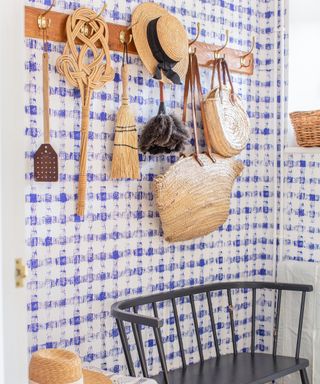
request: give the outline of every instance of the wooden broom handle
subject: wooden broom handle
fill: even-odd
[[[81,135],[80,158],[80,166],[79,175],[78,192],[77,215],[84,216],[85,208],[86,194],[87,172],[87,153],[88,135],[89,119],[89,115],[90,103],[86,103],[88,104],[82,106],[82,116]]]
[[[44,136],[44,143],[49,144],[50,142],[50,136],[49,115],[49,62],[48,53],[44,51],[43,56],[43,114]]]
[[[128,104],[128,66],[127,64],[123,64],[121,69],[122,85],[122,100],[124,104]]]

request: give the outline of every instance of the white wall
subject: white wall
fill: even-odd
[[[320,109],[320,67],[319,69],[320,57],[319,41],[320,33],[320,0],[289,0],[289,90],[289,111]]]
[[[1,46],[0,59],[0,178],[1,193],[0,198],[0,318],[0,384],[25,384],[27,380],[27,330],[25,289],[17,289],[15,285],[15,258],[24,258],[25,248],[24,203],[24,191],[25,187],[24,174],[25,167],[24,160],[24,56],[24,0],[11,0],[9,5],[5,6],[6,14],[0,25],[0,40]]]

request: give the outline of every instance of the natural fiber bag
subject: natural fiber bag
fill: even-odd
[[[230,195],[235,178],[242,172],[243,164],[231,158],[227,159],[217,155],[205,154],[199,154],[196,119],[195,102],[195,82],[197,81],[199,91],[200,78],[195,54],[190,54],[189,63],[189,69],[185,85],[191,89],[193,126],[196,146],[196,151],[193,155],[181,159],[176,163],[164,174],[157,177],[154,182],[154,191],[164,233],[165,239],[170,242],[187,240],[203,236],[212,232],[222,225],[228,217],[230,205]]]
[[[230,206],[230,195],[235,178],[240,175],[244,164],[231,158],[228,159],[215,155],[215,163],[205,154],[200,154],[199,158],[203,164],[201,167],[193,156],[181,159],[176,163],[163,175],[157,177],[154,183],[154,190],[156,198],[157,207],[159,211],[165,238],[169,242],[188,240],[206,235],[212,232],[222,225],[228,218]]]
[[[247,114],[239,96],[235,94],[227,63],[224,59],[219,59],[214,61],[211,90],[203,101],[204,112],[206,116],[209,140],[212,147],[215,152],[225,157],[230,157],[239,154],[245,147],[249,139],[250,133],[250,122]],[[215,68],[218,74],[219,85],[214,87]],[[226,85],[228,80],[229,86]]]

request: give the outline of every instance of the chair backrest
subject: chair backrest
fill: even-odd
[[[221,355],[212,301],[212,292],[222,291],[226,291],[227,297],[231,336],[233,351],[234,355],[238,354],[234,315],[234,310],[232,296],[232,290],[238,290],[242,289],[251,290],[252,307],[251,320],[251,354],[255,353],[257,290],[267,289],[276,291],[275,300],[273,343],[273,356],[277,355],[278,334],[281,306],[282,291],[292,291],[301,292],[300,311],[297,334],[296,352],[294,357],[299,358],[306,293],[312,291],[313,287],[309,285],[293,284],[288,284],[264,282],[230,282],[226,283],[215,283],[196,286],[128,299],[117,302],[112,306],[112,314],[116,319],[124,352],[130,375],[135,377],[135,371],[128,340],[125,330],[124,322],[128,322],[131,324],[143,375],[148,378],[148,371],[141,329],[141,325],[151,327],[153,330],[162,369],[166,383],[169,384],[168,371],[161,332],[161,328],[163,325],[163,320],[159,319],[158,310],[159,303],[169,301],[172,306],[182,365],[185,368],[186,362],[185,352],[176,300],[179,298],[187,297],[190,303],[200,360],[204,361],[203,349],[199,329],[198,320],[195,303],[195,295],[201,294],[205,294],[207,303],[215,349],[217,357]],[[138,313],[138,308],[145,305],[151,305],[153,310],[153,317],[143,315]]]

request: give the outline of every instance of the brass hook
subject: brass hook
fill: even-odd
[[[39,29],[44,29],[44,30],[50,27],[51,23],[51,19],[49,17],[48,19],[45,17],[52,9],[56,4],[56,0],[53,0],[51,5],[45,12],[38,16],[38,25]]]
[[[90,33],[89,26],[90,23],[96,20],[100,17],[101,17],[105,10],[106,10],[107,6],[107,5],[105,2],[100,12],[99,13],[84,24],[81,29],[81,33],[82,33],[87,37],[88,37]]]
[[[226,30],[226,39],[224,45],[220,48],[216,50],[213,51],[214,55],[214,59],[217,60],[217,59],[221,59],[225,58],[225,55],[221,53],[227,46],[229,42],[229,30]]]
[[[244,55],[240,57],[240,69],[242,68],[246,68],[250,67],[252,63],[252,59],[249,60],[249,63],[246,62],[247,57],[251,55],[255,47],[255,41],[256,43],[255,36],[253,36],[252,41],[252,45],[250,51],[248,52]]]
[[[133,38],[132,34],[130,33],[128,42],[126,38],[127,36],[127,31],[123,31],[125,30],[121,31],[119,36],[120,42],[123,44],[127,44],[128,46],[131,42]]]
[[[189,46],[193,45],[198,39],[200,35],[201,27],[201,26],[200,22],[197,22],[197,30],[196,37],[194,39],[189,42]]]

